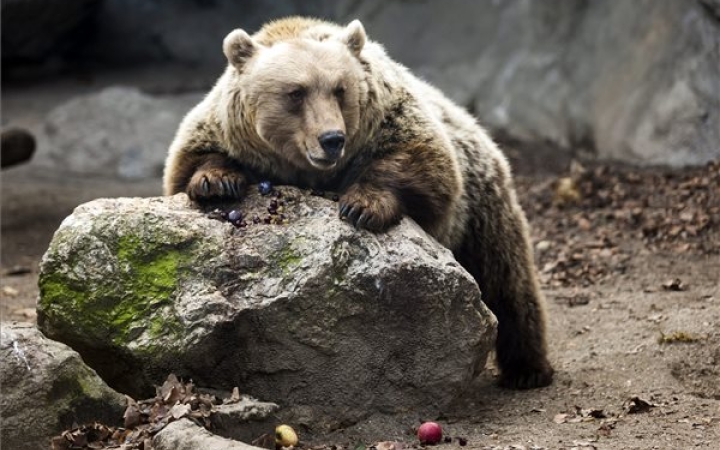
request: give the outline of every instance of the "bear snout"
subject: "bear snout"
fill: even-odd
[[[338,130],[323,132],[318,138],[321,147],[327,156],[327,159],[334,161],[340,157],[346,139],[344,133]]]

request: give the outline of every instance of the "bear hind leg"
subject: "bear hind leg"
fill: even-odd
[[[547,358],[544,305],[536,276],[525,217],[512,196],[492,199],[492,195],[484,200],[485,204],[476,211],[466,241],[455,254],[458,260],[478,282],[484,301],[498,319],[498,336],[496,346],[497,359],[501,372],[501,385],[515,389],[527,389],[545,386],[552,382],[554,371]]]

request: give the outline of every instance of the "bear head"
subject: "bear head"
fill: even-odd
[[[229,70],[234,71],[233,82],[242,99],[242,116],[233,120],[252,121],[249,126],[270,151],[279,153],[283,159],[302,169],[331,170],[348,157],[348,149],[359,128],[362,105],[367,95],[365,72],[359,57],[367,38],[362,23],[356,20],[346,27],[329,28],[329,32],[306,37],[302,34],[278,41],[269,46],[263,45],[241,29],[234,30],[224,40],[223,49],[229,63]]]

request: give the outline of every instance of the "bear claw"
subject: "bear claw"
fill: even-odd
[[[340,198],[339,213],[340,218],[349,222],[357,229],[366,229],[375,232],[381,232],[386,230],[400,221],[401,216],[398,210],[397,201],[389,194],[385,193],[363,196],[356,193],[349,193]]]
[[[246,184],[244,176],[242,174],[213,170],[197,172],[192,178],[187,187],[186,192],[191,200],[198,202],[205,202],[224,199],[239,199],[243,196]]]

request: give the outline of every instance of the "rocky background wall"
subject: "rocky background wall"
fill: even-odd
[[[551,1],[527,0],[442,1],[416,0],[319,0],[303,1],[161,0],[2,0],[2,53],[4,78],[25,79],[29,73],[45,75],[79,67],[122,67],[152,64],[176,64],[198,72],[196,88],[206,89],[225,64],[219,47],[223,37],[236,26],[252,31],[269,19],[294,14],[312,15],[343,22],[360,17],[371,37],[383,43],[391,55],[444,90],[471,111],[499,137],[512,141],[529,158],[549,149],[564,157],[582,155],[646,165],[694,166],[720,157],[720,0]],[[143,151],[157,153],[153,146],[138,144],[132,149],[136,157],[123,170],[133,176],[156,176],[157,168],[137,169],[138,164],[147,167]],[[169,142],[174,126],[167,126],[155,142]]]

